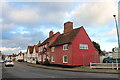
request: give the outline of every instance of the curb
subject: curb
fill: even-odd
[[[114,72],[101,71],[96,71],[99,69],[92,69],[92,71],[90,70],[82,70],[84,69],[79,70],[75,69],[77,70],[73,69],[59,68],[60,67],[57,68],[49,66],[39,65],[29,63],[25,63],[25,65],[33,67],[41,68],[46,69],[54,70],[67,71],[78,72],[82,72],[95,73],[101,73],[114,74],[120,74],[120,71],[114,70]],[[107,70],[109,71],[109,69]]]

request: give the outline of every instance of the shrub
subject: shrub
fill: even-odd
[[[47,60],[49,59],[45,59],[44,65],[45,65],[49,66],[50,64],[51,63]]]

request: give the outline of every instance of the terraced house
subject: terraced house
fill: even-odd
[[[32,61],[32,55],[34,46],[28,46],[26,54],[27,58],[27,62],[31,63]]]
[[[45,59],[51,60],[50,59],[49,46],[55,41],[60,34],[60,32],[58,32],[54,34],[53,30],[52,32],[51,30],[49,33],[49,38],[48,38],[40,44],[38,44],[39,49],[38,58],[38,62],[40,63],[44,63]]]
[[[22,62],[24,61],[24,55],[20,50],[20,53],[18,53],[17,60],[17,61]]]
[[[52,31],[52,35],[50,31],[50,35],[49,38],[46,39],[43,43],[39,45],[39,49],[40,51],[39,55],[43,55],[41,57],[41,61],[44,62],[45,60],[45,58],[47,58],[51,64],[63,65],[74,66],[86,65],[90,65],[90,62],[99,62],[100,60],[100,58],[98,52],[94,47],[94,45],[93,45],[91,40],[85,30],[83,26],[82,26],[78,28],[73,29],[73,22],[69,22],[71,21],[64,23],[64,29],[62,34],[58,33],[54,34]]]
[[[38,46],[36,45],[34,45],[33,49],[33,53],[31,55],[31,63],[32,63],[36,64],[38,60]]]

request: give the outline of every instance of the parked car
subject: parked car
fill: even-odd
[[[5,61],[1,60],[0,59],[0,63],[3,63]]]
[[[113,63],[111,62],[116,63],[116,62],[120,63],[120,59],[115,59],[108,57],[103,59],[103,63]]]
[[[8,66],[14,66],[14,64],[12,60],[6,60],[5,63],[6,68]]]

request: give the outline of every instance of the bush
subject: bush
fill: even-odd
[[[44,65],[45,65],[49,66],[50,64],[51,63],[47,60],[49,59],[45,59]]]
[[[23,60],[18,60],[18,62],[23,62]]]

